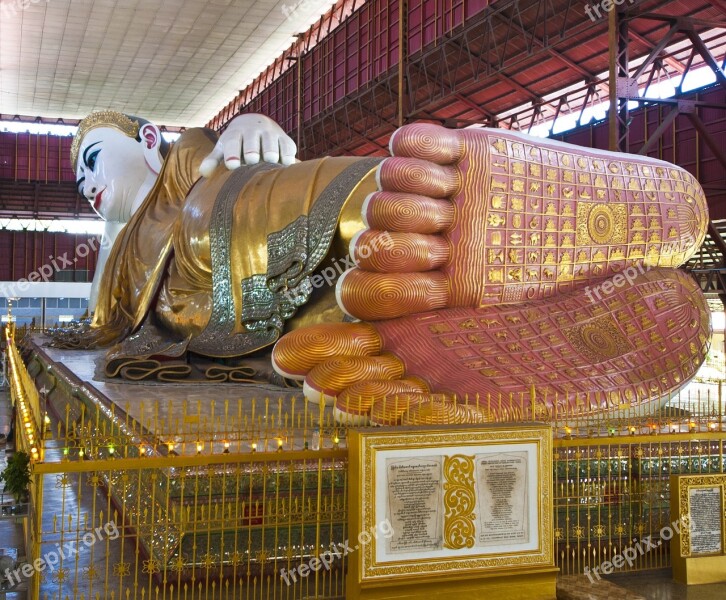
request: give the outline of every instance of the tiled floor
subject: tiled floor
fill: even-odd
[[[585,575],[569,575],[558,577],[557,582],[557,600],[645,600],[644,596],[604,580],[600,580],[591,583]]]
[[[69,476],[68,484],[59,488],[53,475],[45,475],[44,480],[43,509],[43,543],[40,554],[44,555],[71,542],[78,551],[75,559],[60,563],[55,573],[41,573],[41,598],[74,598],[73,586],[86,581],[88,570],[92,568],[101,572],[111,564],[119,563],[121,555],[117,544],[100,543],[88,546],[79,543],[75,532],[71,532],[71,526],[58,528],[53,519],[62,506],[65,514],[77,515],[79,519],[87,519],[94,495],[86,496],[82,507],[77,504],[76,495],[66,491],[79,487],[78,475]],[[9,554],[23,562],[27,555],[23,535],[22,519],[0,519],[0,555]],[[0,389],[0,432],[7,432],[12,411],[7,389]],[[7,455],[12,451],[12,444],[0,447],[0,471],[5,467]],[[60,461],[60,452],[51,444],[45,456],[52,461]],[[106,506],[106,498],[99,489],[96,493],[97,505]],[[7,592],[8,600],[25,599],[25,594]],[[96,597],[88,587],[81,585],[79,592],[84,593],[87,598]],[[133,561],[133,547],[125,552],[127,561]],[[11,506],[13,501],[3,497],[5,505]],[[61,571],[67,573],[63,579],[57,576]],[[91,529],[99,523],[92,522]],[[0,599],[2,590],[0,586]],[[58,534],[53,534],[58,529]]]
[[[565,576],[558,578],[557,591],[557,600],[726,600],[726,583],[710,585],[688,586],[673,582],[670,568],[661,570],[614,575],[591,583],[586,576]]]
[[[623,588],[636,593],[648,600],[726,600],[726,583],[707,585],[688,586],[673,582],[670,569],[665,570],[653,571],[608,576],[608,580]]]

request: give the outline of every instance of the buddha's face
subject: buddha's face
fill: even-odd
[[[141,194],[145,195],[149,188],[149,181],[153,182],[158,172],[158,141],[150,145],[143,136],[141,142],[112,127],[97,127],[87,132],[83,139],[79,148],[76,172],[78,192],[87,199],[97,213],[106,221],[125,222],[129,220]]]

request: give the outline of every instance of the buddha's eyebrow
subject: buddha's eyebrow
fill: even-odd
[[[98,141],[88,146],[85,150],[83,154],[83,160],[84,166],[87,166],[87,157],[88,151],[96,145],[100,143],[100,141]]]

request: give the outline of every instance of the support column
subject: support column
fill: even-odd
[[[296,85],[297,89],[296,118],[296,143],[299,155],[301,152],[301,143],[302,139],[301,135],[302,129],[302,106],[303,86],[302,79],[303,75],[302,68],[302,44],[298,44],[298,54],[295,58],[296,62]]]
[[[614,7],[609,13],[609,37],[610,77],[609,81],[610,97],[609,122],[609,146],[611,151],[629,152],[628,131],[629,120],[628,97],[633,91],[637,97],[637,83],[629,79],[628,22],[623,14]]]
[[[398,32],[399,40],[398,63],[398,114],[397,123],[399,128],[404,125],[408,111],[407,84],[406,77],[408,62],[408,24],[409,4],[408,0],[399,0],[399,25]]]

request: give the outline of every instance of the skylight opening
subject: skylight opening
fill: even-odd
[[[77,130],[77,126],[28,122],[0,120],[0,131],[12,133],[28,133],[38,135],[74,136]],[[173,143],[182,135],[178,132],[169,132],[163,131],[162,136],[167,142]]]
[[[0,218],[0,230],[13,231],[47,232],[52,233],[66,233],[76,235],[101,235],[104,230],[104,221],[99,219],[91,220],[81,220],[59,219],[48,220],[30,219],[16,219]]]

